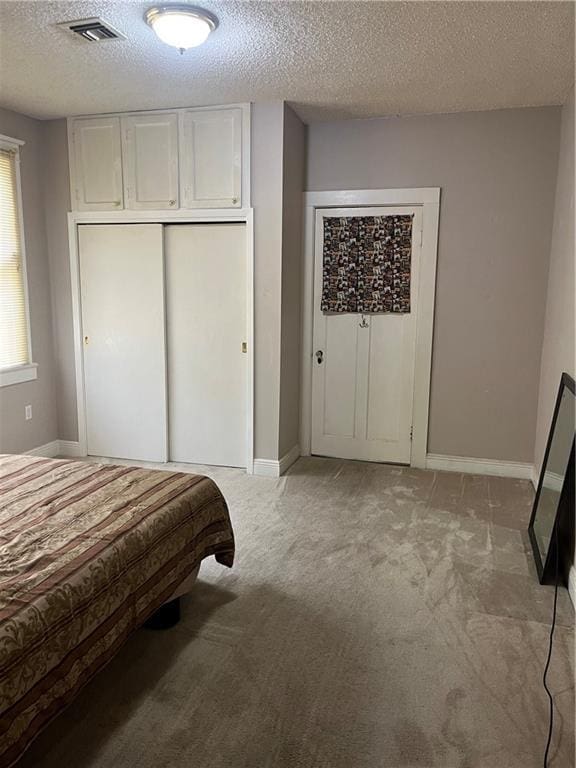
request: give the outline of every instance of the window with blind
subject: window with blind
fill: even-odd
[[[28,327],[23,245],[23,234],[21,230],[21,218],[19,188],[19,144],[0,139],[0,375],[0,384],[10,384],[36,377],[28,371],[23,371],[23,367],[31,368]]]

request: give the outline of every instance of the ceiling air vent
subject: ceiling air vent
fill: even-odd
[[[61,23],[57,26],[64,28],[90,42],[101,42],[109,40],[120,39],[126,40],[126,36],[102,19],[98,18],[85,19]]]

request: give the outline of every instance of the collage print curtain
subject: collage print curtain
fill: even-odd
[[[363,216],[337,218],[325,217],[323,237],[323,283],[321,303],[321,310],[326,313],[410,313],[411,251],[413,214],[409,215]]]

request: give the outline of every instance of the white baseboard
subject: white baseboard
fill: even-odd
[[[426,461],[426,468],[428,469],[496,476],[531,480],[533,476],[533,465],[528,463],[450,456],[435,454],[427,454]]]
[[[280,464],[278,460],[258,459],[254,459],[253,466],[253,474],[255,475],[269,477],[280,477]]]
[[[60,446],[59,455],[67,457],[81,457],[86,456],[86,452],[82,450],[79,441],[70,441],[60,440],[59,442]]]
[[[254,459],[254,474],[260,476],[275,477],[279,477],[284,474],[287,470],[300,456],[300,448],[296,444],[291,450],[278,460],[258,459]]]
[[[297,461],[300,456],[300,445],[295,445],[292,449],[285,454],[280,460],[280,475],[283,475],[289,468],[293,464]]]
[[[74,441],[55,440],[51,442],[30,450],[23,452],[28,455],[32,455],[52,458],[58,456],[80,457],[86,454],[81,450],[79,442]]]
[[[31,455],[52,458],[60,454],[60,440],[55,440],[48,443],[26,451],[21,452],[27,455]]]

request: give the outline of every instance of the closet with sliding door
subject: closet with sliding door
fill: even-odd
[[[243,107],[77,119],[71,120],[71,175],[78,213],[71,222],[76,234],[79,318],[83,400],[81,408],[87,455],[160,462],[166,461],[244,467],[249,465],[249,356],[247,352],[251,308],[247,303],[250,258],[246,222],[225,208],[245,207],[248,191],[242,177],[243,144],[246,119]],[[97,156],[106,161],[95,176],[89,172]],[[201,211],[213,205],[208,217]]]

